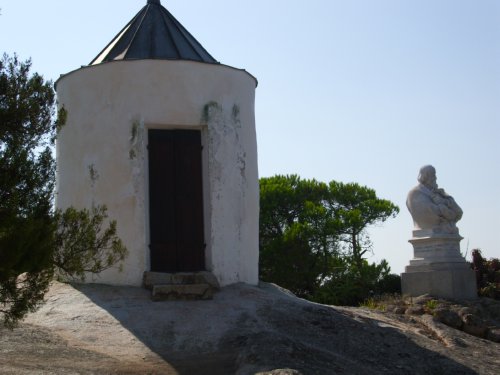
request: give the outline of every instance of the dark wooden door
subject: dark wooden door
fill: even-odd
[[[204,235],[202,183],[201,140],[201,131],[191,130],[149,130],[148,136],[149,164],[150,237],[151,270],[158,272],[191,272],[204,270]]]

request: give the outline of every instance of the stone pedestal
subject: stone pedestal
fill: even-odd
[[[401,275],[402,279],[402,291],[403,295],[416,296],[427,294],[437,297],[455,299],[472,299],[477,298],[476,281],[474,272],[466,262],[460,251],[460,242],[463,238],[457,234],[436,234],[429,231],[413,231],[413,237],[409,242],[414,246],[414,257]]]

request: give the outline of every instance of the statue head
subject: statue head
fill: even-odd
[[[451,235],[458,235],[458,230],[456,226],[457,221],[461,219],[463,212],[454,199],[443,190],[438,188],[435,168],[430,165],[425,165],[419,170],[418,180],[420,185],[413,188],[408,194],[406,203],[414,222],[414,236],[422,236],[442,234]]]
[[[435,189],[438,187],[437,183],[436,172],[435,168],[431,165],[424,165],[420,170],[418,177],[418,182],[431,189]]]

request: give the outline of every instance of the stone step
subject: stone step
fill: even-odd
[[[143,286],[147,289],[152,290],[155,285],[181,285],[204,284],[208,284],[212,289],[216,290],[220,289],[220,287],[217,279],[211,272],[205,271],[193,273],[166,273],[145,271],[143,277]]]
[[[215,292],[219,290],[220,288],[217,278],[212,273],[205,271],[193,273],[171,273],[149,272],[144,272],[143,281],[144,287],[152,291],[152,297],[153,301],[177,300],[203,300],[212,299]]]
[[[208,283],[202,283],[200,284],[166,284],[154,285],[152,289],[152,301],[192,300],[206,300],[213,299],[214,289]]]

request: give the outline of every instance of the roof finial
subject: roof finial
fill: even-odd
[[[150,4],[154,4],[161,5],[161,1],[159,0],[148,0],[147,3]]]

